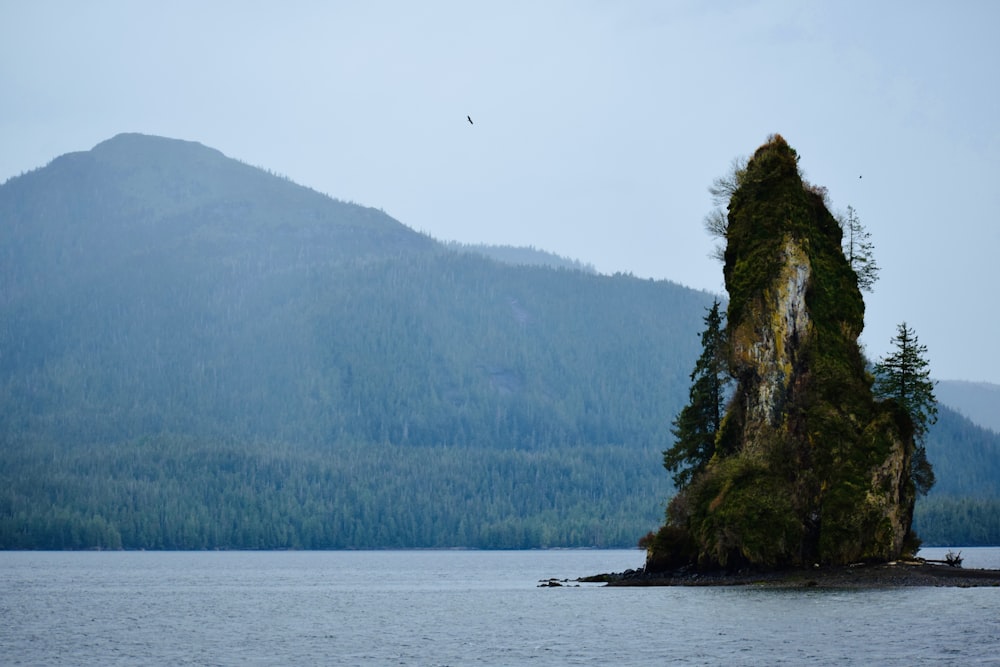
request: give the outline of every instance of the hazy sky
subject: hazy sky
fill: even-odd
[[[1000,382],[999,316],[995,291],[1000,282],[1000,51],[998,2],[622,1],[576,0],[284,2],[64,2],[0,0],[0,182],[64,153],[86,149],[122,131],[139,132],[197,141],[338,198],[380,208],[405,224],[442,240],[530,245],[593,264],[600,272],[629,272],[722,293],[722,265],[708,257],[713,243],[701,226],[712,204],[706,188],[739,155],[748,155],[772,133],[781,133],[798,152],[806,179],[828,188],[834,210],[853,206],[871,233],[882,275],[867,303],[865,343],[872,358],[886,354],[897,323],[906,320],[927,347],[934,377]]]

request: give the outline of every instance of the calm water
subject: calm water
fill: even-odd
[[[107,665],[112,664],[279,665],[347,664],[428,665],[628,665],[635,664],[830,665],[1000,664],[1000,589],[921,588],[865,591],[780,591],[749,588],[605,588],[596,586],[537,588],[539,580],[640,567],[643,555],[637,550],[492,552],[462,551],[372,552],[0,552],[0,662],[6,665]],[[966,567],[1000,567],[1000,549],[962,549]],[[922,555],[939,558],[946,550],[926,550]]]

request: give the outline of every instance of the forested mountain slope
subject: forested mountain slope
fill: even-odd
[[[914,528],[927,544],[955,546],[983,546],[1000,544],[1000,434],[977,425],[952,409],[941,405],[937,424],[932,427],[928,439],[927,454],[934,467],[937,482],[928,495],[917,502],[914,519]]]
[[[991,383],[959,381],[938,381],[935,388],[936,396],[941,403],[953,408],[975,423],[1000,434],[1000,386]]]
[[[0,187],[0,253],[4,287],[0,311],[0,431],[4,439],[0,514],[8,517],[3,544],[87,546],[71,536],[11,538],[10,531],[47,534],[78,525],[113,525],[126,546],[281,546],[257,533],[269,516],[286,525],[306,516],[326,537],[291,540],[298,546],[534,545],[538,540],[494,540],[494,524],[550,526],[546,545],[631,543],[659,513],[667,487],[658,465],[672,414],[682,401],[697,344],[696,325],[712,296],[669,283],[538,267],[516,267],[443,247],[375,210],[340,202],[234,161],[198,144],[124,134],[83,153],[67,155]],[[180,523],[202,525],[209,510],[233,515],[222,534],[187,541],[162,537]],[[594,529],[573,535],[556,524],[572,513]],[[397,509],[437,528],[403,530]],[[641,494],[645,510],[627,504],[629,494]],[[143,529],[123,530],[124,512]],[[255,521],[245,502],[265,513]]]
[[[0,187],[0,548],[272,548],[628,546],[659,522],[670,487],[660,456],[670,441],[670,422],[685,400],[703,314],[714,297],[667,282],[507,264],[448,247],[411,230],[378,210],[341,202],[239,162],[198,144],[141,135],[120,135],[86,152],[69,154]],[[956,428],[944,446],[977,490],[989,484],[989,470],[966,471],[958,447],[986,452],[982,433]]]
[[[447,250],[375,210],[339,202],[228,159],[199,145],[133,135],[116,137],[88,153],[63,156],[48,167],[7,183],[0,192],[5,293],[3,340],[5,431],[44,434],[62,441],[108,441],[163,432],[318,443],[346,437],[376,442],[534,447],[575,443],[637,442],[675,408],[694,346],[690,331],[709,296],[667,283],[508,266]]]
[[[544,266],[552,268],[562,268],[581,271],[588,273],[597,273],[596,269],[591,265],[531,247],[519,247],[499,245],[475,244],[465,244],[454,242],[448,242],[447,247],[454,250],[465,251],[485,256],[507,264],[518,266]]]

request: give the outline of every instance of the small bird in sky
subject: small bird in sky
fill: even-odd
[[[863,176],[859,175],[859,179],[862,179],[862,177]]]
[[[470,124],[474,124],[471,118],[471,116],[467,115],[467,119]]]

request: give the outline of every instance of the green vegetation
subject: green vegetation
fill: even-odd
[[[646,530],[659,512],[654,499],[662,498],[668,487],[656,470],[655,456],[622,446],[570,447],[547,451],[448,446],[402,447],[383,444],[338,443],[319,447],[197,440],[193,438],[160,436],[110,445],[65,447],[37,442],[5,457],[4,486],[0,493],[0,548],[303,549],[439,547],[502,548],[538,548],[568,546],[619,547],[634,544],[635,536]]]
[[[705,330],[701,333],[702,352],[691,375],[692,384],[689,393],[689,400],[673,423],[672,433],[675,439],[674,445],[664,453],[664,467],[673,473],[673,481],[677,489],[682,489],[689,484],[693,476],[701,473],[715,454],[716,436],[720,426],[727,396],[727,388],[730,383],[725,352],[725,339],[722,326],[723,317],[720,313],[720,304],[716,300],[705,317]]]
[[[917,503],[914,519],[914,527],[923,538],[926,545],[947,546],[995,546],[1000,544],[1000,498],[992,497],[956,497],[931,495]]]
[[[864,291],[872,292],[880,270],[874,257],[874,250],[870,234],[861,223],[856,211],[852,206],[848,206],[846,214],[837,217],[843,233],[843,252],[850,266],[857,276],[859,288]]]
[[[904,409],[911,419],[915,447],[911,461],[911,476],[919,493],[926,495],[935,482],[935,475],[926,455],[925,443],[929,427],[936,422],[938,410],[933,390],[935,384],[930,378],[929,362],[925,358],[927,347],[920,344],[913,330],[903,323],[897,327],[897,334],[893,339],[896,351],[875,365],[875,383],[873,389],[876,396],[883,400],[893,400]]]
[[[933,462],[936,483],[927,496],[920,498],[916,504],[913,526],[925,545],[959,546],[966,545],[1000,545],[1000,483],[1000,435],[973,424],[966,418],[943,406],[939,406],[938,420],[929,428],[926,447],[928,459]]]

